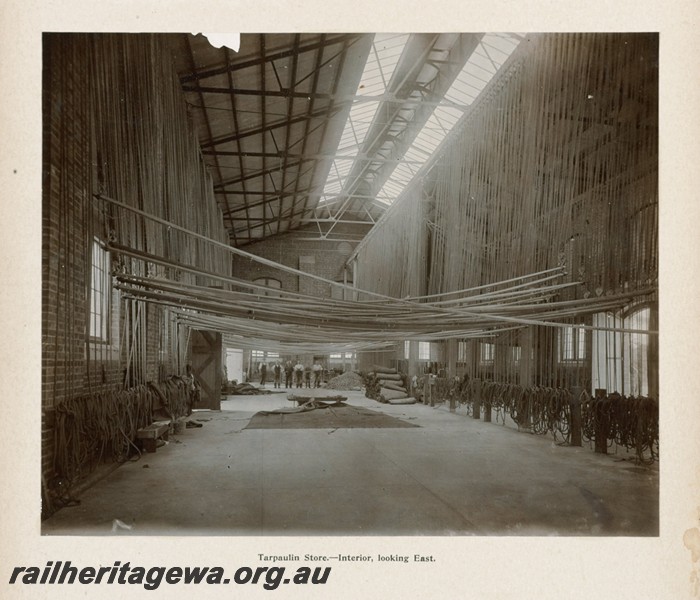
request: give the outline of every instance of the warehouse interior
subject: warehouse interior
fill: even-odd
[[[656,536],[659,532],[658,203],[658,35],[644,33],[243,34],[224,43],[203,34],[43,34],[41,517],[44,534],[397,535],[595,535]]]

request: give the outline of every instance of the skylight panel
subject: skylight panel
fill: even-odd
[[[358,98],[353,103],[338,148],[338,153],[359,153],[381,101],[408,39],[410,35],[402,34],[376,34],[357,91]],[[331,172],[339,175],[337,182],[327,181],[320,199],[321,203],[330,196],[339,194],[352,167],[352,162],[334,160]],[[370,99],[361,99],[364,97],[375,97]]]
[[[411,146],[405,153],[404,157],[426,163],[463,115],[463,111],[453,105],[468,107],[473,103],[513,52],[520,42],[520,35],[514,34],[486,33],[443,98],[450,104],[438,105],[415,138]],[[400,163],[393,171],[378,194],[383,203],[390,203],[398,197],[413,178],[421,165],[408,165]]]

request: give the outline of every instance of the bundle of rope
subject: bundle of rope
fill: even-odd
[[[613,445],[635,452],[636,462],[648,465],[659,459],[659,408],[657,399],[646,397],[625,396],[615,393],[593,398],[585,392],[582,395],[582,437],[589,442],[602,441],[609,447]]]
[[[453,378],[441,377],[435,377],[431,386],[431,398],[433,402],[443,402],[449,400],[449,398],[453,396],[456,383]]]
[[[138,450],[135,444],[137,431],[151,424],[156,417],[176,419],[187,414],[189,392],[183,378],[173,376],[157,384],[141,385],[126,389],[105,391],[77,396],[64,400],[56,406],[54,446],[53,482],[60,482],[61,496],[65,497],[73,486],[103,463],[109,461],[121,463],[133,457]],[[51,490],[46,490],[46,494],[51,495]]]
[[[500,420],[503,425],[507,414],[520,427],[526,427],[539,436],[551,433],[555,440],[561,439],[561,443],[568,443],[570,435],[570,407],[572,399],[571,393],[567,389],[538,386],[525,387],[515,384],[465,379],[460,387],[458,397],[460,404],[468,404],[472,413],[477,391],[480,395],[481,407],[489,405],[496,413],[496,423]]]
[[[433,340],[481,338],[525,326],[568,327],[567,319],[621,308],[631,301],[655,293],[654,285],[602,295],[579,295],[560,300],[562,293],[580,288],[581,282],[575,280],[563,283],[559,280],[567,274],[561,266],[549,268],[470,287],[463,287],[426,296],[396,297],[351,287],[243,251],[116,200],[100,195],[112,208],[125,211],[163,228],[164,232],[176,231],[219,250],[244,257],[284,272],[321,281],[325,284],[351,289],[361,300],[322,299],[283,289],[275,298],[265,294],[261,286],[227,275],[114,241],[109,244],[110,251],[131,259],[132,272],[118,274],[118,287],[128,298],[172,308],[180,320],[193,328],[204,328],[241,337],[275,341],[279,351],[292,353],[304,343],[314,346],[313,351],[320,351],[319,345],[342,344],[355,350],[384,347],[389,343],[409,339]],[[179,281],[176,275],[182,272],[222,283],[221,289]],[[133,266],[141,263],[162,266],[161,275],[141,276]],[[582,325],[581,329],[601,329],[623,331],[619,328]],[[636,331],[624,329],[631,333],[656,334],[650,330]]]
[[[54,471],[58,476],[71,485],[90,472],[104,460],[110,459],[121,463],[128,459],[134,447],[133,441],[137,430],[150,424],[154,397],[153,392],[146,386],[142,385],[125,390],[117,390],[79,396],[67,399],[56,406],[56,418],[54,442]]]

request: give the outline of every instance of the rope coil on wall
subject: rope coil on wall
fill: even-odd
[[[173,421],[187,414],[189,392],[185,382],[180,376],[173,376],[159,384],[151,383],[122,390],[116,390],[78,396],[64,400],[55,407],[54,467],[55,477],[48,483],[49,490],[48,499],[56,505],[65,504],[72,488],[100,465],[107,462],[125,462],[139,452],[136,443],[136,434],[139,429],[148,426],[158,417]],[[51,506],[43,508],[51,513]]]
[[[496,422],[506,423],[506,414],[520,427],[539,435],[550,434],[562,444],[571,444],[571,411],[574,400],[580,401],[582,423],[581,427],[582,437],[587,442],[622,448],[635,453],[635,459],[638,464],[649,465],[659,460],[659,407],[657,399],[646,397],[624,396],[616,393],[593,398],[585,391],[575,400],[570,390],[540,386],[526,387],[514,384],[466,379],[458,384],[453,379],[437,377],[430,389],[433,400],[443,402],[454,396],[466,409],[469,415],[473,414],[478,389],[481,408],[490,405],[491,409],[496,411]],[[422,388],[422,378],[418,379],[418,390]]]

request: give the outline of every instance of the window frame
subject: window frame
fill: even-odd
[[[587,359],[587,342],[585,324],[579,323],[560,328],[559,327],[557,339],[557,355],[559,363],[572,365],[584,363]]]
[[[432,351],[431,342],[419,341],[418,344],[418,360],[425,361],[431,361]],[[427,356],[425,356],[426,352],[425,351],[427,347]]]
[[[92,240],[90,255],[90,272],[87,333],[89,342],[93,344],[109,345],[111,341],[112,309],[112,294],[111,255],[105,243],[95,235]],[[96,284],[96,275],[99,275],[100,285],[98,290]]]
[[[495,360],[495,343],[491,342],[480,342],[479,353],[479,359],[480,365],[485,366],[490,366],[494,364]]]

